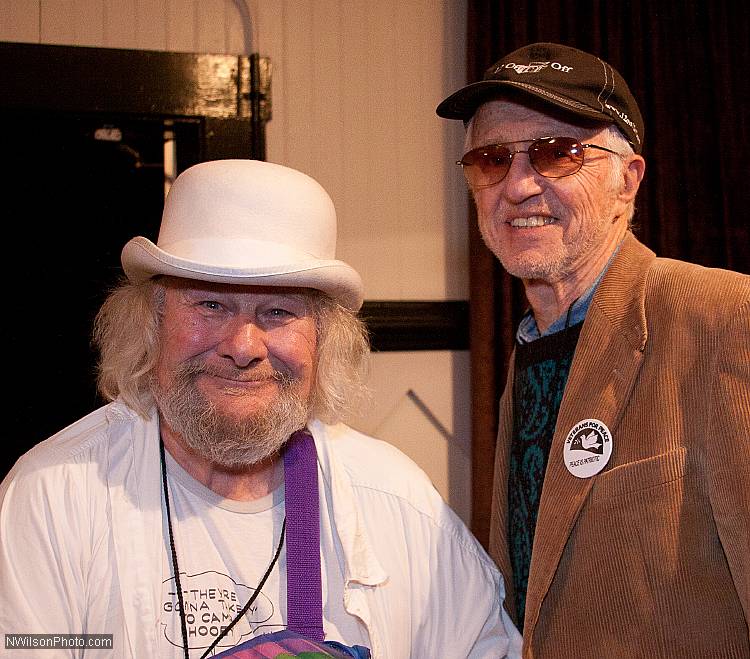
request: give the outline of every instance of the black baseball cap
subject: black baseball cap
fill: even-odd
[[[468,121],[482,103],[502,96],[511,89],[579,116],[616,125],[630,143],[636,153],[642,153],[644,130],[642,117],[633,95],[619,72],[610,65],[594,55],[566,45],[542,42],[530,44],[512,52],[487,69],[482,80],[468,85],[449,96],[438,105],[436,112],[440,117]]]

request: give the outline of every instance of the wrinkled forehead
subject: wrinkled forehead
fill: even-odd
[[[207,281],[196,279],[167,276],[158,277],[157,284],[168,290],[177,291],[211,292],[225,294],[242,295],[250,297],[259,296],[285,295],[312,298],[323,294],[310,288],[286,286],[269,286],[238,284]]]
[[[494,143],[533,139],[550,136],[566,136],[578,138],[589,137],[607,128],[609,124],[581,119],[575,115],[556,110],[542,103],[520,102],[504,98],[488,101],[479,106],[476,112],[467,125],[466,138],[466,147]]]

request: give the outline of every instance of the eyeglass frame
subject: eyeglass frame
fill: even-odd
[[[520,153],[525,153],[528,155],[534,143],[546,140],[565,139],[572,140],[576,143],[583,149],[593,148],[607,152],[621,157],[625,157],[623,154],[603,146],[589,143],[581,143],[577,138],[565,136],[545,136],[538,138],[497,143],[491,143],[476,147],[464,153],[460,160],[455,161],[455,164],[460,165],[462,168],[474,166],[473,164],[463,162],[466,155],[474,151],[494,147],[505,146],[511,144],[530,143],[530,147],[525,150],[521,149],[513,151],[509,149],[509,157],[507,170],[503,176],[495,182],[482,185],[474,185],[473,188],[478,189],[483,189],[491,187],[500,183],[506,178],[511,168],[514,156]],[[579,166],[575,171],[557,176],[550,176],[540,172],[529,158],[529,163],[536,173],[544,177],[553,179],[562,178],[576,174],[582,169],[585,162],[585,153]]]

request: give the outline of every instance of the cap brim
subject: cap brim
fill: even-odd
[[[481,81],[472,83],[453,93],[439,104],[436,109],[438,116],[448,119],[467,120],[471,118],[480,104],[496,95],[500,95],[503,91],[496,81]]]
[[[541,102],[546,106],[558,109],[570,114],[609,124],[614,123],[613,119],[608,115],[596,109],[558,94],[554,94],[543,88],[523,83],[501,80],[485,80],[469,84],[448,97],[437,106],[436,113],[441,117],[448,119],[456,119],[467,121],[471,118],[482,103],[496,98],[518,94],[529,96]]]
[[[361,308],[363,301],[363,286],[359,274],[346,263],[336,260],[319,260],[305,254],[289,263],[279,263],[271,267],[247,268],[227,267],[196,262],[169,254],[144,237],[136,237],[129,241],[122,250],[121,259],[124,272],[131,282],[140,283],[155,276],[164,275],[212,282],[244,285],[275,286],[310,288],[324,292],[343,306],[357,312]]]

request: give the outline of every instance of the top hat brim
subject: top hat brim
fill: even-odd
[[[359,274],[347,264],[338,260],[320,260],[308,254],[300,254],[283,262],[262,265],[256,268],[245,268],[199,262],[173,255],[162,249],[146,238],[139,236],[129,241],[122,250],[121,261],[126,275],[131,282],[140,283],[156,276],[164,275],[210,282],[262,286],[309,288],[322,291],[343,306],[353,311],[359,310],[363,302],[363,285]]]

